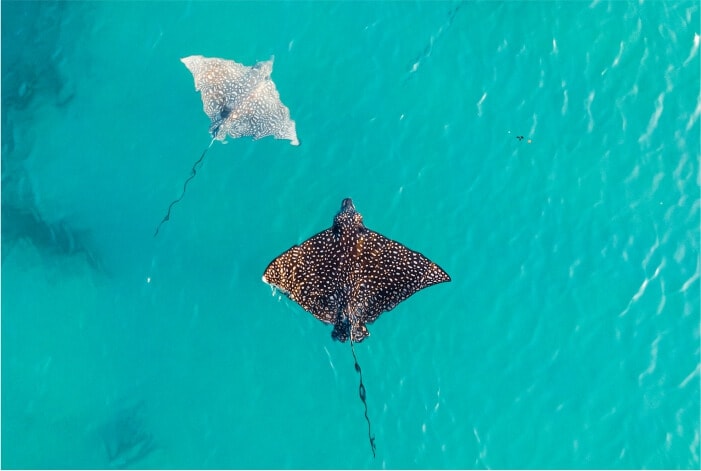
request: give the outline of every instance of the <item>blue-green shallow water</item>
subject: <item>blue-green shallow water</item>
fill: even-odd
[[[699,220],[699,2],[601,2],[348,3],[308,2],[2,3],[2,467],[276,468],[699,468],[699,412]],[[371,337],[357,347],[379,456],[372,458],[349,345],[332,342],[329,328],[286,299],[280,300],[259,280],[267,264],[281,252],[330,225],[343,197],[352,197],[367,226],[426,254],[448,272],[454,281],[420,292],[370,326]],[[297,125],[301,147],[268,138],[214,144],[185,198],[155,240],[152,232],[208,141],[208,124],[191,76],[178,59],[191,54],[229,58],[249,65],[275,55],[274,80]]]

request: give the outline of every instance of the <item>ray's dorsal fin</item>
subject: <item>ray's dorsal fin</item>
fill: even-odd
[[[210,118],[209,130],[212,140],[192,167],[191,174],[185,182],[180,197],[170,203],[166,214],[157,227],[153,237],[158,235],[161,226],[170,219],[171,211],[174,205],[183,199],[189,182],[194,178],[214,140],[225,141],[228,136],[235,138],[250,136],[256,140],[270,135],[277,139],[289,140],[292,145],[299,145],[295,123],[290,117],[289,109],[281,102],[279,94],[271,78],[273,58],[250,67],[231,60],[216,58],[207,58],[200,55],[194,55],[180,59],[193,75],[196,90],[200,91],[205,114]]]

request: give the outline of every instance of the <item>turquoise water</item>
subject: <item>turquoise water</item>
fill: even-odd
[[[2,466],[6,468],[700,468],[700,349],[699,2],[547,2],[436,2],[196,2],[2,3]],[[349,345],[331,341],[330,329],[260,281],[266,265],[287,248],[330,226],[343,198],[352,197],[368,227],[424,253],[450,273],[453,281],[421,291],[370,326],[371,336],[357,347],[379,456],[372,458]],[[152,233],[208,141],[208,123],[190,74],[178,59],[193,54],[229,58],[249,65],[275,55],[274,80],[297,125],[299,148],[285,141],[240,139],[213,146],[186,196],[156,239]]]

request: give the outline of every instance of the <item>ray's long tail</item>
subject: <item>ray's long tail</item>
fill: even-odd
[[[158,225],[154,234],[155,238],[158,234],[160,229],[163,224],[170,219],[171,210],[175,204],[179,202],[183,199],[188,185],[191,180],[196,176],[197,170],[201,165],[206,154],[213,144],[216,139],[216,133],[210,142],[207,148],[205,148],[200,157],[194,164],[191,171],[191,174],[184,183],[182,192],[179,198],[171,202],[168,208],[167,213]]]
[[[354,360],[355,365],[355,370],[358,372],[360,380],[359,385],[359,394],[360,398],[363,403],[365,411],[364,412],[365,416],[368,426],[368,436],[371,449],[374,459],[376,456],[376,451],[375,438],[371,431],[371,425],[370,420],[368,414],[368,408],[366,400],[366,391],[363,383],[362,374],[361,368],[357,360],[356,354],[354,350],[354,344],[351,337],[350,341],[351,349]]]

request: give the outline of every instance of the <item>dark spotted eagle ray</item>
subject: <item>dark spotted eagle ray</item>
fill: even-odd
[[[279,290],[321,321],[333,325],[332,338],[344,342],[349,339],[356,369],[360,376],[359,395],[365,407],[365,417],[368,423],[368,434],[372,451],[375,457],[375,446],[367,411],[366,394],[362,379],[362,374],[353,346],[370,335],[366,325],[375,321],[382,313],[390,310],[419,290],[435,284],[450,281],[449,275],[437,265],[421,254],[366,228],[361,214],[357,212],[350,198],[345,198],[334,220],[332,227],[291,248],[272,261],[264,272],[262,280]]]
[[[180,197],[171,203],[165,216],[158,226],[154,235],[157,235],[162,224],[169,220],[172,207],[183,198],[188,184],[195,176],[198,168],[215,140],[224,142],[228,136],[235,138],[251,136],[256,140],[266,136],[289,140],[292,145],[299,145],[295,123],[290,117],[289,109],[281,102],[279,94],[271,78],[273,58],[250,67],[233,61],[196,55],[180,59],[194,76],[195,88],[201,92],[204,111],[211,121],[209,131],[212,138],[209,144],[192,168],[190,177],[186,180]]]

